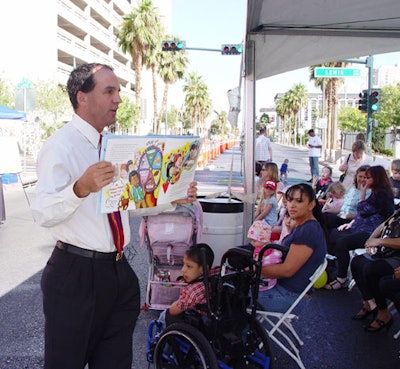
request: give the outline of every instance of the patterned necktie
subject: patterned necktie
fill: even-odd
[[[122,252],[124,244],[124,232],[121,217],[121,215],[119,211],[115,211],[115,212],[107,214],[112,233],[115,246],[117,250],[117,260],[121,259],[122,255]],[[102,137],[103,137],[100,133],[99,146],[99,154],[101,150]]]

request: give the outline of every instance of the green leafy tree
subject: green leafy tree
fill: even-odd
[[[45,139],[54,133],[54,131],[62,126],[64,118],[72,115],[73,111],[66,91],[64,87],[53,82],[49,81],[41,81],[35,84],[36,96],[36,114],[41,118],[42,138]]]
[[[0,75],[0,105],[3,105],[12,108],[14,107],[14,99],[9,84],[4,77],[5,76]]]
[[[139,108],[133,103],[130,100],[127,96],[123,95],[121,97],[122,101],[119,106],[117,112],[116,118],[119,126],[123,134],[129,134],[129,131],[134,127],[138,126],[139,122],[140,114]]]
[[[270,118],[268,114],[266,113],[264,113],[260,118],[259,123],[260,127],[258,127],[258,131],[261,127],[265,127],[268,124],[270,123]]]
[[[400,106],[399,102],[400,96],[400,83],[397,84],[383,87],[380,92],[381,98],[381,109],[379,113],[374,113],[373,118],[377,120],[377,126],[374,126],[372,130],[372,147],[374,151],[383,152],[385,148],[384,146],[385,140],[385,130],[390,129],[394,136],[396,135],[397,127],[400,126]]]
[[[366,116],[356,108],[349,106],[345,106],[340,109],[338,117],[339,126],[342,132],[362,132],[366,130]]]

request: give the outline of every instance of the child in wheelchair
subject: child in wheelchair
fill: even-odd
[[[213,369],[222,368],[231,369],[248,368],[269,368],[269,362],[272,356],[268,336],[263,328],[256,318],[256,308],[261,269],[261,263],[254,259],[252,251],[238,247],[230,249],[223,256],[219,268],[210,269],[213,262],[210,251],[206,252],[208,248],[200,244],[191,247],[185,257],[184,266],[182,270],[186,280],[190,280],[185,268],[191,264],[194,270],[187,289],[181,293],[180,299],[174,303],[160,315],[160,319],[150,323],[148,331],[148,361],[154,364],[155,369],[174,368],[202,368]],[[190,249],[196,250],[196,256],[199,251],[203,254],[200,259],[193,259]],[[203,273],[204,269],[210,270],[209,274]],[[190,299],[185,295],[192,291]],[[195,290],[200,293],[196,295]]]
[[[206,303],[206,294],[204,280],[204,273],[206,273],[210,276],[218,274],[219,270],[219,267],[211,268],[214,260],[214,254],[210,246],[204,243],[200,243],[192,246],[186,250],[183,258],[182,275],[183,281],[189,284],[181,289],[179,299],[171,304],[172,305],[161,313],[158,321],[164,328],[169,325],[175,322],[181,321],[184,319],[183,312],[191,310],[205,316],[206,312],[202,311],[198,307]],[[202,255],[203,251],[205,256],[206,271],[203,270]]]

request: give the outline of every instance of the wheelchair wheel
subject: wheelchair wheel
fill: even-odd
[[[260,322],[257,319],[254,324],[254,328],[252,333],[248,335],[246,340],[248,349],[246,353],[244,362],[241,368],[256,369],[273,369],[274,365],[273,349],[268,334]]]
[[[167,327],[165,331],[161,335],[156,345],[154,352],[154,365],[155,369],[218,369],[218,365],[216,356],[210,344],[200,331],[190,325],[183,323],[174,323]]]

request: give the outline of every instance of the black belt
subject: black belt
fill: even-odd
[[[108,253],[95,251],[81,248],[61,241],[57,241],[56,246],[57,248],[66,252],[87,258],[98,259],[110,259],[119,260],[120,258],[116,251],[114,252]]]

